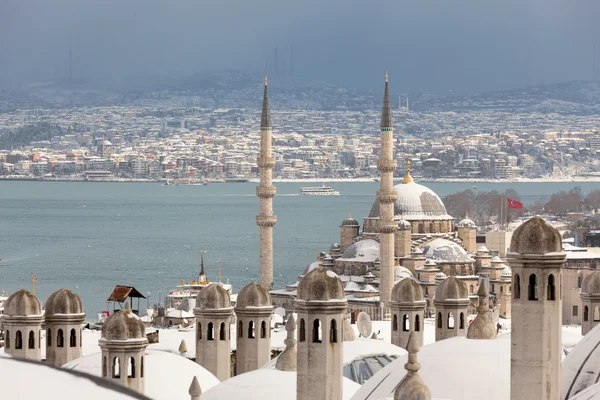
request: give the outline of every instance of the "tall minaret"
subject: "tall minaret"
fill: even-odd
[[[391,297],[391,293],[394,282],[393,272],[394,270],[394,234],[398,226],[394,222],[394,203],[397,198],[397,194],[393,189],[393,176],[397,163],[393,156],[393,138],[392,115],[391,111],[388,87],[388,75],[386,71],[385,80],[385,88],[380,128],[381,136],[381,153],[380,158],[376,163],[381,175],[380,184],[380,189],[377,193],[377,198],[379,202],[380,218],[379,224],[380,240],[380,300],[387,307]]]
[[[272,211],[272,199],[276,192],[276,188],[272,184],[272,170],[275,164],[275,160],[272,156],[272,130],[269,107],[267,83],[267,78],[265,75],[264,86],[264,98],[261,118],[260,137],[260,155],[257,161],[258,166],[260,170],[260,183],[256,190],[257,195],[260,200],[260,214],[256,218],[256,222],[260,229],[260,283],[265,289],[270,290],[273,284],[273,228],[277,220]]]

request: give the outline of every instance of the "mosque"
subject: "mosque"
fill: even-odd
[[[80,297],[68,289],[59,289],[46,300],[44,309],[39,298],[27,290],[18,290],[6,300],[0,328],[4,333],[4,347],[0,348],[0,386],[5,399],[177,399],[204,400],[240,398],[255,400],[281,399],[316,400],[442,400],[515,399],[600,400],[599,342],[600,270],[585,275],[580,296],[583,313],[582,337],[567,345],[571,333],[561,326],[563,271],[567,259],[559,232],[540,217],[534,217],[517,228],[512,235],[507,267],[484,249],[473,249],[470,235],[452,233],[453,224],[436,195],[407,178],[403,184],[393,187],[390,173],[395,165],[382,150],[382,184],[377,196],[379,217],[372,211],[361,228],[350,218],[342,224],[342,239],[338,253],[331,251],[309,268],[295,285],[291,311],[286,317],[284,348],[275,358],[272,349],[280,334],[273,326],[276,291],[272,291],[272,229],[275,222],[271,201],[275,193],[266,171],[257,192],[262,210],[256,221],[261,233],[261,282],[247,284],[238,295],[234,305],[224,287],[212,283],[197,294],[195,311],[196,323],[190,330],[164,330],[192,336],[188,346],[184,340],[175,351],[161,350],[148,341],[147,327],[128,305],[105,320],[98,338],[88,341],[89,331],[82,328],[85,315]],[[358,324],[351,324],[350,312],[357,297],[348,284],[361,276],[377,293],[383,321],[372,321],[367,310],[358,315]],[[498,294],[509,296],[506,312],[511,319],[512,331],[499,335],[494,321]],[[392,133],[384,102],[381,143],[388,143]],[[265,81],[263,125],[270,122]],[[269,153],[262,147],[262,165],[270,165]],[[467,218],[456,227],[473,229]],[[405,186],[412,200],[400,200]],[[262,136],[270,136],[270,125],[261,128]],[[472,321],[466,320],[472,306],[476,315]],[[433,325],[425,325],[426,313],[432,316]],[[380,340],[377,335],[390,337],[390,343]],[[494,284],[504,289],[494,294]],[[403,250],[395,252],[398,239]],[[376,334],[373,323],[382,328]],[[425,274],[435,274],[432,282]],[[362,257],[373,263],[355,260]],[[434,332],[432,341],[425,335]]]

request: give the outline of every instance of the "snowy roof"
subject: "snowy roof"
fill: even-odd
[[[461,246],[449,240],[441,238],[437,238],[429,242],[423,246],[423,254],[427,257],[439,262],[474,262],[474,259],[470,257],[467,251]]]
[[[378,241],[371,239],[366,239],[355,243],[350,246],[344,251],[342,255],[338,260],[341,261],[356,261],[368,263],[371,262],[375,262],[379,255],[379,251],[380,247]]]
[[[596,383],[600,377],[600,365],[597,363],[600,356],[600,349],[597,344],[600,340],[600,325],[597,325],[582,338],[571,350],[562,363],[562,398],[569,398],[582,391],[588,387]]]
[[[198,364],[182,356],[166,352],[154,350],[147,350],[145,354],[144,366],[145,388],[145,394],[155,400],[189,399],[188,388],[194,376],[196,376],[203,392],[219,384],[219,380],[210,372]],[[83,372],[100,377],[101,373],[102,358],[101,353],[96,353],[75,360],[65,364],[62,368]]]
[[[429,220],[433,219],[438,220],[453,219],[447,212],[445,207],[442,201],[437,194],[430,189],[417,183],[412,182],[395,185],[393,189],[398,195],[394,205],[394,216],[403,216],[409,220]],[[379,217],[379,202],[377,199],[373,205],[369,214],[370,219]]]

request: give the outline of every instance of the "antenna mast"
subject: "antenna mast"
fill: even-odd
[[[220,259],[218,259],[219,276],[219,283],[222,283],[222,264]]]

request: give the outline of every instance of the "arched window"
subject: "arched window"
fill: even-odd
[[[70,347],[76,347],[77,345],[76,333],[75,329],[71,329],[70,336]]]
[[[46,334],[47,343],[47,347],[51,347],[52,343],[52,333],[51,329],[47,329]]]
[[[16,333],[15,344],[15,349],[22,349],[23,345],[22,340],[22,333],[19,329]]]
[[[403,315],[402,331],[407,332],[408,332],[410,328],[410,324],[409,317],[406,313],[405,315]]]
[[[582,286],[582,275],[578,275],[578,288],[581,288]]]
[[[503,286],[500,286],[500,292],[502,295],[503,291]]]
[[[335,319],[333,319],[331,320],[330,329],[330,342],[333,343],[337,343],[338,339],[337,330],[337,323]]]
[[[554,275],[550,274],[548,277],[547,296],[547,300],[555,300],[555,282]]]
[[[397,331],[398,329],[398,321],[397,314],[394,314],[393,317],[392,325],[392,329],[393,331]]]
[[[261,332],[260,337],[262,338],[266,338],[267,336],[267,332],[266,321],[262,321],[261,324]]]
[[[35,349],[35,336],[33,331],[31,331],[29,332],[28,343],[28,348],[31,349]]]
[[[322,341],[322,331],[321,324],[319,319],[315,319],[313,323],[313,342],[316,343],[321,343]]]
[[[463,329],[465,328],[464,319],[464,313],[461,312],[460,314],[459,321],[459,329]]]
[[[514,298],[516,299],[520,299],[520,278],[518,274],[515,274],[514,279],[514,284],[513,282],[514,290],[513,288]]]
[[[61,329],[59,329],[57,335],[57,347],[61,348],[64,347],[64,337],[63,330]]]
[[[250,321],[248,325],[248,338],[253,339],[255,338],[255,330],[254,321]]]
[[[472,285],[470,285],[470,292],[471,294],[474,293],[474,286]]]
[[[9,349],[11,348],[10,343],[10,331],[7,330],[5,334],[5,346],[8,350]]]
[[[227,337],[226,336],[225,323],[221,323],[220,328],[220,340],[226,340]]]
[[[447,316],[447,328],[450,329],[454,329],[455,325],[454,318],[454,316],[452,312],[449,312]]]
[[[300,342],[304,342],[306,333],[305,323],[304,319],[301,319],[300,322],[299,340]]]
[[[492,288],[491,292],[494,293],[495,293],[495,286],[492,282]]]
[[[441,312],[438,312],[437,321],[437,328],[442,328],[442,316]]]
[[[420,331],[420,316],[418,313],[415,317],[415,323],[414,330],[416,331]]]
[[[435,231],[434,224],[432,223],[430,223],[429,229],[429,233],[433,233]]]
[[[197,332],[198,336],[198,340],[202,340],[203,336],[202,327],[201,323],[198,323]]]
[[[237,326],[238,333],[237,337],[240,338],[244,337],[243,336],[243,324],[241,320],[239,321],[238,322],[238,328]]]
[[[135,378],[135,361],[134,357],[130,357],[128,365],[128,378]]]
[[[140,377],[144,378],[144,355],[143,357],[142,355],[141,360]]]
[[[529,278],[528,293],[528,299],[531,300],[538,300],[538,294],[536,276],[535,274],[531,274]]]
[[[599,322],[600,320],[600,315],[599,308],[598,306],[594,306],[594,310],[593,321],[595,322]]]
[[[212,322],[210,322],[209,324],[208,322],[207,333],[207,340],[211,340],[210,341],[214,340],[214,326]]]
[[[112,368],[112,377],[115,378],[120,378],[120,361],[118,357],[114,357],[113,359]]]
[[[584,321],[588,321],[588,316],[589,310],[587,305],[585,306],[584,307],[584,312],[583,319]]]
[[[102,377],[107,377],[107,361],[106,356],[103,356],[102,361]]]

